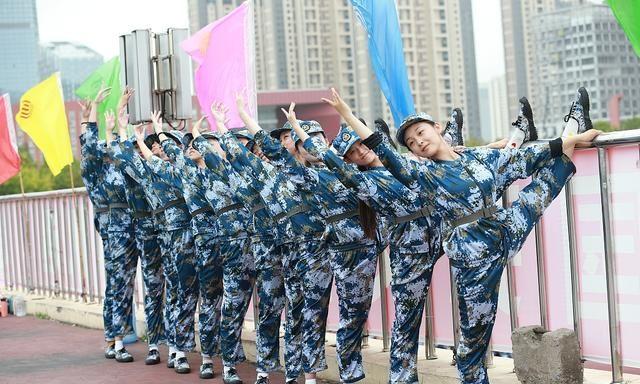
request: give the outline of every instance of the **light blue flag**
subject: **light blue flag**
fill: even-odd
[[[379,82],[380,87],[388,102],[397,128],[403,119],[410,114],[415,113],[415,105],[409,84],[397,11],[394,0],[351,0],[355,12],[367,32],[368,38],[368,47],[373,69]]]

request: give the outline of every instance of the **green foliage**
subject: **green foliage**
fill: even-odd
[[[45,163],[39,164],[35,162],[25,148],[20,148],[19,152],[22,162],[21,169],[25,192],[35,192],[71,188],[70,168],[66,166],[58,176],[54,177]],[[0,185],[0,195],[18,194],[21,193],[20,187],[19,174]],[[83,184],[80,172],[80,163],[77,159],[72,165],[73,169],[74,183],[74,187],[82,187]]]
[[[49,320],[51,319],[49,315],[45,313],[41,312],[37,312],[35,315],[36,318],[44,320]]]
[[[605,132],[609,132],[621,130],[625,130],[640,129],[640,117],[635,117],[625,120],[621,120],[620,129],[615,129],[611,126],[610,122],[605,120],[597,121],[593,123],[595,129],[601,130]]]
[[[475,137],[468,137],[470,138],[465,138],[464,143],[465,146],[468,147],[475,147],[482,146],[488,143],[482,140]]]

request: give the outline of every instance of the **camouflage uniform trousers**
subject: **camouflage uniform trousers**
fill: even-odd
[[[199,323],[199,334],[201,346],[201,355],[209,357],[213,357],[219,354],[219,349],[221,306],[223,293],[222,274],[222,265],[218,263],[215,254],[214,256],[216,239],[212,234],[204,233],[196,235],[195,239],[195,243],[197,259],[197,272],[200,298]]]
[[[256,288],[258,296],[258,318],[256,336],[257,360],[257,367],[259,372],[271,372],[280,369],[279,350],[279,343],[281,316],[286,302],[282,261],[284,246],[275,243],[272,237],[256,237],[251,240],[251,249],[254,259],[256,271]]]
[[[431,281],[434,266],[440,256],[439,252],[410,253],[397,248],[392,244],[390,248],[390,264],[392,276],[391,291],[394,300],[395,318],[392,328],[390,358],[389,383],[418,384],[417,363],[417,356],[419,341],[420,326],[424,307]]]
[[[148,219],[137,219],[134,221],[137,247],[141,252],[141,267],[145,291],[144,304],[145,317],[147,329],[147,342],[150,344],[157,344],[161,342],[166,342],[163,314],[163,309],[164,277],[162,267],[162,254],[159,246],[160,241],[153,226],[153,222],[149,222]],[[144,224],[143,220],[147,220]]]
[[[511,207],[495,215],[495,221],[499,227],[499,231],[496,235],[486,232],[472,233],[474,242],[464,242],[452,245],[456,252],[465,251],[469,254],[479,254],[480,259],[465,263],[452,259],[452,268],[458,291],[461,336],[457,353],[457,367],[461,381],[465,383],[490,383],[484,363],[484,359],[490,339],[497,309],[499,286],[503,271],[509,259],[516,255],[522,247],[527,237],[545,210],[557,196],[576,169],[568,158],[563,156],[551,159],[533,175],[532,182],[519,192],[518,197]],[[479,242],[483,244],[489,252],[480,252],[472,247]]]
[[[112,309],[113,303],[111,287],[111,277],[113,269],[113,266],[109,249],[109,245],[107,229],[108,225],[108,212],[96,212],[94,215],[94,226],[100,235],[103,246],[103,257],[105,273],[105,289],[103,301],[103,321],[105,340],[108,341],[113,341],[115,336],[113,332],[113,321]]]
[[[164,328],[168,346],[172,347],[176,347],[176,321],[178,301],[178,275],[175,266],[175,261],[174,250],[172,246],[172,242],[174,237],[173,232],[181,232],[182,230],[176,231],[163,231],[158,234],[162,256],[162,267],[165,284],[164,315]]]
[[[220,335],[220,346],[222,359],[224,366],[233,367],[246,360],[242,345],[241,334],[244,320],[251,298],[255,274],[255,269],[252,256],[249,247],[249,240],[245,239],[221,239],[216,242],[214,254],[216,258],[215,262],[222,266],[223,278],[223,298],[221,308]]]
[[[112,318],[113,324],[113,332],[114,336],[125,336],[131,333],[133,330],[130,320],[133,310],[133,296],[135,277],[140,252],[136,244],[135,234],[132,230],[125,232],[110,232],[108,239],[112,264],[111,289],[113,300]]]
[[[177,275],[177,299],[174,317],[175,321],[175,346],[178,351],[189,352],[195,348],[195,316],[199,293],[198,287],[197,264],[193,235],[191,228],[186,228],[182,230],[171,231],[171,237],[172,255],[175,256],[174,263],[175,271]]]
[[[371,306],[377,262],[377,251],[375,243],[351,250],[329,250],[329,259],[335,282],[338,297],[339,315],[340,322],[337,332],[337,342],[336,347],[337,359],[341,382],[346,383],[351,383],[361,380],[366,376],[362,365],[361,344],[364,327]]]
[[[285,292],[287,299],[287,313],[285,329],[285,372],[287,378],[296,378],[302,373],[313,373],[322,371],[327,369],[324,345],[329,302],[331,293],[332,273],[326,251],[325,243],[316,239],[305,240],[295,244],[289,243],[283,261],[283,269],[285,273]]]

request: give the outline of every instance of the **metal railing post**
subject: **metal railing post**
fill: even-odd
[[[542,217],[535,226],[536,259],[538,284],[538,295],[540,311],[540,321],[541,325],[544,329],[548,329],[548,314],[546,292],[546,270],[545,266],[543,245],[542,224]]]
[[[570,268],[571,291],[573,326],[576,336],[580,344],[582,343],[582,333],[580,317],[579,287],[578,274],[577,247],[576,248],[575,220],[573,202],[573,191],[572,182],[570,179],[565,188],[565,198],[567,218],[568,242],[569,246]]]
[[[451,266],[449,266],[450,276],[451,297],[452,307],[452,317],[453,335],[454,341],[453,358],[452,365],[456,365],[456,356],[459,343],[460,335],[460,326],[459,321],[460,317],[456,283],[453,272]]]
[[[382,330],[383,348],[383,352],[388,352],[390,348],[389,321],[388,318],[388,304],[386,287],[387,283],[386,274],[386,262],[385,253],[389,252],[385,250],[378,255],[379,259],[378,261],[379,273],[380,294]]]
[[[615,258],[611,219],[610,184],[608,169],[606,149],[602,147],[598,147],[597,151],[598,155],[600,188],[602,211],[604,242],[604,251],[606,275],[607,300],[610,342],[612,373],[612,383],[623,383],[623,371],[620,339],[619,316],[617,302],[617,297],[615,263],[614,256]]]
[[[437,359],[437,356],[435,348],[435,336],[433,324],[433,320],[432,289],[433,288],[429,287],[426,295],[425,304],[425,356],[427,360],[432,360]]]
[[[259,321],[259,308],[258,299],[257,288],[257,284],[254,284],[254,286],[252,292],[253,315],[254,319],[254,330],[257,330]]]

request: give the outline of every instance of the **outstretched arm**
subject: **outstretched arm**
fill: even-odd
[[[383,164],[393,175],[396,179],[409,188],[413,190],[420,190],[418,181],[420,177],[416,164],[403,156],[392,148],[386,136],[379,132],[374,132],[363,123],[352,113],[351,109],[341,97],[336,90],[332,87],[332,100],[323,98],[322,100],[334,107],[342,117],[360,137],[363,143],[377,154]]]

